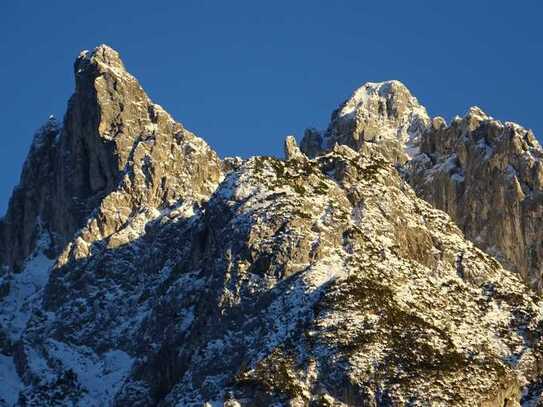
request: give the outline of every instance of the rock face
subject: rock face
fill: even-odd
[[[301,141],[300,147],[301,151],[309,157],[314,158],[324,153],[326,149],[323,149],[323,139],[319,131],[315,129],[306,129],[303,137]]]
[[[292,136],[285,141],[285,160],[265,157],[219,159],[211,149],[148,99],[133,77],[126,72],[116,52],[105,46],[82,54],[76,63],[77,86],[62,127],[51,121],[38,132],[6,218],[1,223],[0,330],[0,406],[185,406],[216,405],[239,406],[378,406],[401,405],[514,406],[535,401],[541,396],[542,301],[511,272],[468,240],[446,214],[418,197],[396,168],[407,157],[403,144],[406,140],[425,150],[420,128],[431,124],[397,82],[366,89],[379,117],[356,115],[358,139],[329,129],[323,148],[315,131],[307,132],[301,149],[311,146],[315,159],[302,155]],[[55,198],[75,196],[60,203],[67,214],[63,221]],[[386,137],[369,131],[382,124]],[[365,102],[355,106],[373,111]],[[360,147],[361,153],[344,144]]]
[[[425,109],[400,81],[388,81],[380,83],[367,83],[355,91],[352,96],[333,112],[330,124],[324,136],[325,149],[331,149],[336,143],[346,145],[358,151],[366,151],[376,148],[388,159],[403,163],[417,152],[418,140],[431,122]],[[314,157],[319,149],[314,147],[318,142],[314,131],[308,131],[301,144],[303,149],[310,157]]]
[[[540,292],[543,287],[543,170],[541,161],[543,150],[531,131],[511,122],[503,123],[490,117],[475,106],[462,118],[456,117],[449,127],[442,117],[429,119],[425,110],[400,82],[391,81],[378,84],[368,83],[360,88],[334,112],[327,133],[325,152],[329,151],[335,143],[349,145],[364,154],[369,148],[376,149],[390,159],[403,166],[402,171],[419,196],[450,215],[470,240],[497,259],[509,269],[519,273],[525,282]],[[323,153],[315,147],[318,132],[310,131],[304,137],[300,147],[308,156],[313,157]]]
[[[87,221],[89,214],[97,209],[102,212],[94,216],[93,232],[97,240],[109,236],[135,215],[134,211],[143,206],[158,208],[177,202],[181,196],[208,196],[222,175],[220,161],[214,152],[203,142],[174,121],[160,106],[152,103],[138,83],[124,68],[117,52],[106,46],[100,46],[92,52],[83,52],[75,63],[76,90],[70,101],[62,129],[51,120],[38,132],[25,166],[20,184],[13,196],[6,216],[0,225],[0,261],[6,266],[18,269],[33,251],[41,231],[46,229],[51,241],[51,253],[58,254]],[[104,214],[107,210],[115,212],[115,217]]]
[[[83,52],[75,62],[76,91],[70,100],[62,128],[51,120],[37,133],[23,171],[20,184],[15,190],[6,215],[0,223],[0,263],[3,267],[0,283],[0,305],[2,316],[0,320],[0,343],[4,354],[24,355],[17,347],[33,308],[52,303],[62,303],[65,292],[51,288],[44,291],[44,286],[57,287],[53,278],[49,279],[49,270],[56,261],[52,273],[59,273],[65,263],[71,261],[84,261],[102,247],[114,248],[128,244],[140,235],[148,220],[179,206],[197,207],[207,200],[223,177],[221,161],[205,142],[186,130],[158,105],[152,103],[135,79],[125,70],[117,52],[106,46],[100,46],[92,52]],[[17,358],[17,368],[25,364]]]
[[[407,172],[411,183],[419,194],[435,206],[449,213],[464,231],[467,237],[501,261],[507,268],[519,272],[526,282],[538,290],[543,289],[543,150],[531,131],[511,122],[502,123],[488,116],[478,108],[471,108],[464,118],[456,118],[449,127],[441,119],[435,119],[432,127],[423,137],[420,144],[421,154],[407,165]]]
[[[298,146],[296,140],[294,136],[288,135],[284,142],[284,152],[285,158],[287,161],[293,159],[302,159],[305,157]]]
[[[45,223],[47,219],[53,218],[56,211],[54,207],[56,187],[54,188],[53,178],[56,171],[57,150],[56,145],[61,130],[55,119],[51,117],[45,125],[36,132],[26,161],[24,165],[20,183],[15,189],[11,198],[6,216],[0,220],[0,266],[13,268],[17,270],[21,268],[24,261],[34,250],[37,240],[44,232],[49,233],[48,227]],[[62,207],[62,202],[57,204]],[[50,250],[54,248],[46,248]]]

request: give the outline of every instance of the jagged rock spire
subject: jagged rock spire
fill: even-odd
[[[74,63],[75,91],[70,99],[62,128],[56,130],[50,142],[40,144],[39,151],[33,147],[25,165],[31,172],[38,167],[44,179],[24,176],[14,195],[14,201],[0,227],[0,264],[19,266],[32,251],[38,232],[38,224],[50,232],[54,252],[58,253],[79,229],[84,226],[90,213],[99,208],[104,199],[117,189],[115,215],[118,219],[112,225],[111,217],[104,213],[100,215],[99,236],[111,234],[129,217],[138,206],[157,207],[169,205],[187,194],[191,196],[208,196],[222,174],[220,160],[205,142],[187,131],[159,106],[152,102],[134,77],[127,72],[118,53],[106,45],[101,45],[91,52],[83,51]],[[123,195],[122,191],[130,191],[130,198]]]
[[[291,135],[287,136],[284,142],[284,151],[285,159],[288,160],[294,159],[301,158],[305,157],[298,146],[295,137]]]
[[[531,131],[511,122],[503,123],[491,117],[478,107],[471,107],[463,117],[456,117],[448,127],[443,119],[434,119],[431,129],[423,135],[419,143],[421,154],[407,164],[405,172],[410,182],[419,195],[438,208],[447,212],[460,226],[468,238],[493,255],[508,268],[518,272],[529,285],[541,291],[543,287],[542,277],[543,257],[543,223],[541,215],[543,204],[543,150]]]

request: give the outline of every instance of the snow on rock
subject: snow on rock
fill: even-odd
[[[72,347],[60,342],[53,340],[49,340],[46,345],[49,350],[49,357],[56,360],[61,364],[63,369],[73,372],[78,379],[84,396],[79,401],[80,405],[91,406],[97,407],[109,404],[112,399],[118,391],[124,380],[130,371],[133,361],[131,357],[122,351],[116,350],[105,353],[99,357],[90,349],[83,347]]]
[[[23,386],[23,384],[16,372],[15,364],[12,357],[7,356],[0,354],[0,406],[14,406],[18,399],[19,393]]]
[[[174,121],[161,107],[151,102],[112,48],[104,46],[82,54],[76,63],[76,89],[59,140],[32,159],[6,219],[0,223],[0,259],[3,265],[0,289],[0,391],[9,393],[5,403],[32,406],[229,405],[457,405],[517,405],[522,397],[533,401],[541,395],[541,361],[543,314],[541,300],[500,263],[468,241],[447,214],[420,200],[395,167],[419,148],[424,153],[427,127],[444,130],[447,125],[436,119],[431,123],[424,109],[398,81],[364,85],[334,115],[322,149],[319,132],[308,132],[301,149],[311,148],[313,160],[301,155],[291,137],[286,142],[287,161],[269,157],[220,160],[207,144]],[[422,175],[426,183],[445,176],[455,183],[446,187],[461,189],[470,182],[465,153],[443,147],[443,155],[419,154],[413,161],[432,169]],[[512,142],[526,159],[538,160],[538,151],[525,136]],[[482,159],[495,157],[492,140],[480,136],[473,151]],[[464,135],[490,120],[474,108],[462,131]],[[511,181],[521,179],[523,167],[498,161]],[[51,207],[51,190],[56,198],[68,197],[61,208]],[[46,169],[42,186],[31,179],[40,168]],[[81,123],[100,116],[92,131]],[[512,184],[514,193],[531,193],[522,185]],[[51,158],[62,160],[54,169],[46,165]],[[42,257],[43,252],[57,256],[53,262]],[[512,125],[495,124],[516,132],[521,131]],[[50,231],[37,240],[36,229]]]
[[[48,235],[45,231],[38,241],[35,253],[26,260],[23,270],[18,273],[9,273],[0,278],[0,286],[7,286],[7,294],[0,299],[0,326],[7,335],[11,342],[17,341],[25,328],[34,307],[40,307],[41,293],[48,280],[50,270],[54,264],[54,260],[49,259],[44,252],[50,245],[50,240]]]
[[[376,148],[389,159],[402,163],[418,153],[418,144],[423,132],[430,126],[430,119],[425,109],[410,92],[405,85],[398,81],[393,80],[377,83],[368,82],[356,90],[332,115],[331,121],[325,135],[325,148],[328,152],[336,143],[346,145],[358,151]],[[314,133],[309,132],[301,142],[302,150],[311,157],[317,155],[319,149],[314,147]]]
[[[332,151],[313,160],[298,156],[286,161],[259,156],[244,161],[227,174],[205,205],[193,204],[149,212],[152,216],[133,223],[139,235],[121,245],[95,245],[84,259],[71,258],[55,267],[44,295],[45,314],[35,311],[27,325],[17,356],[29,386],[21,393],[30,404],[54,399],[64,406],[74,401],[92,406],[92,400],[119,405],[145,404],[200,405],[207,403],[281,405],[331,402],[340,405],[360,405],[364,399],[379,405],[400,405],[411,399],[423,404],[470,406],[476,404],[502,405],[519,401],[523,392],[536,393],[542,314],[541,302],[513,275],[467,240],[446,214],[421,201],[398,174],[393,164],[377,151],[360,154],[346,146],[336,146]]]

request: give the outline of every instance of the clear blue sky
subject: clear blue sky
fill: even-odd
[[[306,126],[325,127],[333,109],[363,82],[399,79],[405,83],[433,115],[453,116],[464,113],[469,106],[478,105],[497,118],[516,121],[534,130],[537,136],[543,134],[541,102],[543,63],[542,2],[537,0],[509,1],[315,1],[216,1],[194,0],[172,1],[11,1],[0,2],[0,111],[2,138],[0,152],[0,214],[4,212],[10,191],[16,183],[34,131],[51,113],[61,118],[73,87],[72,62],[80,51],[106,43],[119,50],[129,70],[137,77],[153,99],[173,114],[176,119],[205,139],[222,155],[280,154],[284,135],[300,135]]]

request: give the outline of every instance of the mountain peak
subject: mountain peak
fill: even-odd
[[[26,162],[24,175],[19,186],[20,193],[14,195],[6,216],[6,226],[0,230],[0,264],[12,267],[21,267],[24,259],[34,251],[38,235],[43,227],[51,232],[55,255],[64,248],[76,232],[86,225],[92,213],[99,213],[98,225],[85,237],[100,239],[117,231],[135,213],[146,208],[167,207],[184,198],[191,198],[198,202],[210,195],[222,175],[220,160],[204,141],[185,129],[158,105],[154,104],[134,77],[126,71],[118,52],[106,45],[99,45],[92,51],[82,51],[75,61],[75,91],[69,102],[62,126],[51,119],[38,131]],[[22,238],[12,238],[20,235],[19,230],[26,230]]]
[[[430,120],[423,106],[399,80],[364,84],[335,111],[326,134],[309,128],[299,148],[293,135],[284,140],[285,159],[266,157],[220,159],[214,151],[150,99],[134,77],[127,72],[117,52],[104,44],[77,57],[76,87],[61,126],[51,119],[38,131],[5,218],[0,220],[0,387],[0,406],[9,406],[70,405],[304,405],[394,405],[518,406],[522,396],[535,402],[543,391],[543,303],[495,259],[508,261],[534,287],[542,288],[543,230],[543,152],[529,131],[493,120],[476,107],[448,126],[442,118]],[[456,222],[418,197],[415,192],[454,216]],[[402,166],[408,156],[417,149],[421,152]]]
[[[350,98],[345,101],[338,111],[337,116],[341,118],[351,116],[358,111],[362,109],[367,109],[371,105],[372,99],[378,98],[391,99],[396,99],[400,98],[414,107],[418,107],[420,106],[417,100],[412,95],[408,88],[401,82],[397,80],[387,80],[389,81],[377,82],[367,82],[355,90]]]
[[[403,83],[397,80],[391,80],[382,82],[368,82],[354,91],[350,98],[345,101],[333,112],[330,123],[325,135],[325,150],[330,150],[336,143],[346,145],[360,152],[369,148],[377,148],[389,159],[396,162],[404,162],[416,153],[418,142],[423,132],[430,126],[431,120],[426,110],[411,93]],[[301,145],[306,146],[310,142],[302,141]]]
[[[125,70],[125,68],[118,52],[107,45],[103,44],[96,47],[93,51],[83,50],[79,55],[76,61],[76,72],[85,69],[89,64],[98,65]]]

